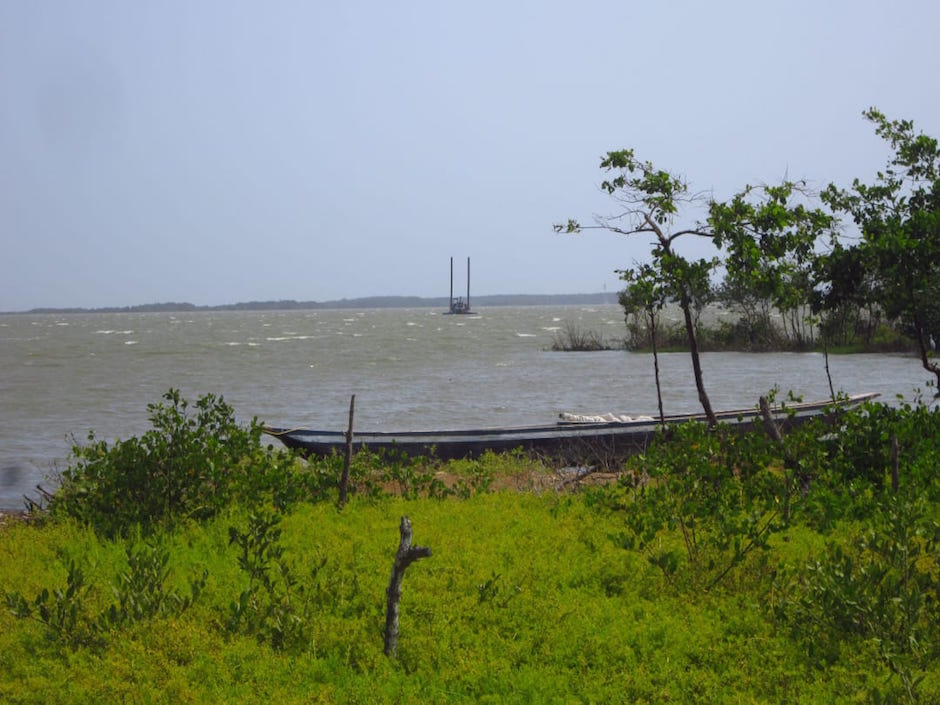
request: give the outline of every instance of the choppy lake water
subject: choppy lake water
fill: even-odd
[[[0,509],[23,508],[22,496],[39,484],[54,486],[54,474],[65,466],[72,436],[82,441],[90,429],[106,441],[140,434],[148,429],[146,405],[174,386],[191,399],[208,392],[223,395],[243,421],[255,416],[272,424],[345,430],[350,396],[355,393],[357,429],[452,428],[551,421],[560,413],[655,413],[656,396],[651,355],[618,351],[567,353],[549,351],[554,337],[568,322],[616,341],[624,336],[622,310],[617,306],[591,307],[512,307],[487,309],[474,316],[445,316],[435,309],[90,314],[0,315]],[[703,355],[705,382],[715,409],[749,407],[773,386],[813,399],[829,397],[823,358],[820,354],[766,354],[718,353]],[[831,356],[830,369],[837,392],[877,391],[891,402],[899,393],[910,400],[927,387],[929,377],[913,357],[886,355]],[[660,355],[666,414],[699,410],[687,353]]]

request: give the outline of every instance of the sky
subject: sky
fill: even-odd
[[[455,289],[463,291],[465,257],[472,260],[472,295],[616,292],[621,287],[615,271],[649,259],[649,241],[595,230],[576,236],[553,234],[553,223],[613,213],[617,205],[601,191],[600,159],[609,149],[634,148],[637,157],[685,177],[693,189],[727,199],[746,185],[802,178],[817,186],[872,180],[890,153],[860,113],[874,105],[891,118],[912,119],[917,130],[939,138],[940,4],[930,0],[831,0],[672,2],[513,0],[461,2],[170,0],[139,2],[88,0],[0,0],[0,312],[47,307],[106,307],[173,301],[206,305],[287,299],[320,301],[380,295],[448,296],[450,256],[456,259]]]

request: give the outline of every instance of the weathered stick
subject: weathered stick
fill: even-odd
[[[778,427],[773,418],[767,398],[762,395],[759,399],[759,407],[766,431],[783,452],[785,468],[799,480],[801,493],[805,497],[808,493],[810,488],[811,476],[800,468],[799,464],[793,456],[784,441]],[[790,515],[790,501],[788,492],[783,513],[788,519]]]
[[[346,435],[346,443],[344,465],[340,481],[339,494],[339,507],[344,507],[347,501],[349,473],[351,464],[353,440],[353,429],[355,398],[355,394],[352,394],[350,402],[348,429]]]
[[[776,443],[782,444],[783,440],[779,429],[773,419],[768,401],[765,396],[759,396],[759,407],[766,431]]]
[[[397,652],[397,645],[399,633],[399,606],[401,595],[401,585],[405,569],[413,562],[419,559],[431,556],[431,551],[430,547],[411,546],[412,534],[412,529],[410,521],[407,516],[402,516],[400,526],[400,544],[395,558],[390,580],[387,590],[386,622],[384,640],[384,653],[388,656],[395,657]]]

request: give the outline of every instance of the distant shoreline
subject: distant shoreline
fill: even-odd
[[[199,305],[183,302],[167,302],[118,307],[82,308],[35,308],[25,311],[0,312],[4,315],[114,313],[254,311],[352,309],[381,308],[417,308],[422,307],[447,309],[450,300],[446,297],[427,298],[404,296],[378,296],[317,302],[289,300],[269,301],[257,301],[220,305]],[[486,295],[473,297],[472,304],[477,307],[560,305],[598,305],[619,303],[617,293],[602,292],[593,294],[521,295]]]

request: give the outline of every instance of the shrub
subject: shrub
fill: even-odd
[[[268,643],[277,651],[304,647],[308,638],[308,623],[311,595],[317,582],[317,574],[325,564],[325,560],[314,566],[307,582],[297,578],[295,571],[284,558],[284,549],[281,544],[281,516],[276,512],[261,508],[249,514],[247,529],[243,531],[233,525],[229,529],[229,543],[239,549],[238,565],[248,577],[249,584],[230,605],[226,628],[230,634],[242,633],[253,634],[261,643]]]
[[[116,582],[111,585],[111,591],[118,600],[95,617],[92,612],[95,601],[92,586],[87,582],[85,572],[76,560],[69,560],[66,588],[43,588],[31,602],[18,592],[5,592],[4,597],[8,610],[17,618],[35,620],[44,624],[51,639],[73,649],[83,646],[103,646],[105,634],[133,623],[161,616],[182,614],[195,602],[206,583],[207,571],[190,581],[190,593],[187,597],[165,585],[169,575],[169,552],[160,545],[144,542],[134,548],[128,547],[126,551],[128,569],[118,575]]]
[[[611,346],[606,343],[602,335],[596,331],[584,330],[576,324],[566,320],[563,330],[554,333],[551,351],[573,351],[577,352],[609,350]]]
[[[254,419],[246,429],[235,422],[233,409],[220,398],[210,394],[203,396],[191,407],[174,388],[163,396],[167,404],[148,404],[152,429],[139,437],[116,441],[110,446],[90,432],[87,445],[75,444],[72,449],[73,463],[62,473],[61,484],[50,504],[50,513],[75,517],[107,535],[119,535],[137,524],[147,531],[164,522],[180,517],[202,518],[213,515],[228,502],[235,487],[234,476],[249,471],[242,461],[246,458],[259,457],[262,426]]]
[[[846,546],[830,543],[823,557],[812,560],[798,573],[789,587],[790,594],[781,601],[777,611],[813,658],[833,663],[839,656],[842,645],[853,643],[853,639],[873,641],[883,662],[899,679],[910,702],[916,702],[915,692],[924,675],[940,656],[940,600],[937,553],[940,548],[940,525],[932,515],[933,505],[920,497],[907,497],[902,494],[883,497],[862,533]]]
[[[42,589],[31,602],[17,592],[5,593],[5,600],[8,610],[16,617],[22,619],[34,619],[45,625],[50,635],[65,645],[76,648],[82,645],[89,646],[97,643],[95,624],[89,616],[87,595],[89,591],[84,572],[75,561],[69,561],[67,583],[65,588]]]
[[[763,434],[751,433],[742,438],[729,428],[710,429],[702,423],[686,423],[659,437],[647,453],[636,460],[633,476],[641,472],[648,473],[648,481],[623,508],[627,530],[619,539],[625,548],[644,550],[650,563],[660,569],[668,581],[678,587],[681,582],[699,589],[710,589],[723,581],[750,557],[767,549],[770,536],[787,525],[786,509],[793,486],[786,474],[774,470],[780,461],[774,458],[773,448]],[[681,536],[685,560],[680,559],[682,554],[662,537],[676,532]]]
[[[195,601],[205,585],[208,575],[204,569],[201,576],[190,580],[190,596],[184,596],[174,589],[165,587],[170,571],[168,567],[170,555],[166,548],[156,543],[142,542],[137,546],[126,550],[128,570],[119,574],[117,581],[111,588],[118,601],[103,613],[99,621],[102,627],[113,628],[158,616],[183,614]]]

